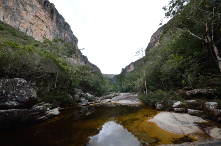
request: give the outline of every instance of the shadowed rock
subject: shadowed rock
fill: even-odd
[[[0,82],[0,108],[3,109],[22,108],[30,108],[38,101],[37,97],[36,92],[33,88],[26,80],[18,78],[13,78],[15,79],[1,79]]]

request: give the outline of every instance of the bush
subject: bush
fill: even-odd
[[[149,92],[146,94],[141,95],[140,100],[144,103],[150,106],[154,107],[157,102],[165,103],[164,104],[164,109],[168,110],[168,108],[169,110],[171,106],[172,108],[172,101],[175,100],[180,100],[180,96],[179,98],[174,91],[170,91],[156,90],[158,91],[150,92]]]

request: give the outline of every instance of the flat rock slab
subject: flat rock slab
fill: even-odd
[[[120,95],[115,97],[115,98],[112,99],[111,103],[126,104],[124,105],[131,104],[142,104],[142,103],[138,98],[138,94],[134,93],[121,93]]]
[[[165,130],[170,132],[173,133],[181,135],[198,134],[204,134],[204,132],[198,128],[198,127],[194,125],[195,122],[200,123],[207,122],[207,121],[202,119],[202,118],[194,116],[188,115],[190,114],[182,113],[176,113],[166,112],[162,112],[158,114],[152,119],[148,121],[153,122],[154,122],[160,127]]]
[[[198,141],[192,142],[193,143],[187,142],[186,142],[182,144],[171,144],[159,145],[162,146],[221,146],[221,141],[213,138],[209,138],[211,139],[206,139]]]
[[[204,129],[206,133],[212,137],[217,139],[221,139],[221,129],[217,127],[213,126],[214,127],[209,127]]]

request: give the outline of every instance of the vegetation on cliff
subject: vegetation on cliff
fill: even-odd
[[[152,104],[151,100],[152,98],[155,102],[162,101],[161,94],[164,95],[163,91],[167,92],[171,90],[175,91],[184,87],[195,88],[200,88],[209,87],[219,89],[221,85],[219,76],[220,76],[219,58],[220,54],[219,52],[221,43],[220,42],[221,33],[220,28],[221,20],[220,16],[221,10],[221,5],[220,1],[202,0],[174,0],[170,2],[169,6],[164,8],[166,11],[166,16],[173,16],[173,18],[165,28],[161,36],[160,44],[151,49],[147,47],[150,51],[146,52],[146,56],[135,62],[136,66],[135,70],[126,75],[122,74],[115,76],[118,88],[121,92],[130,91],[138,91],[144,94],[141,99],[148,104]],[[177,97],[171,95],[171,99]],[[167,98],[163,100],[169,100]],[[167,35],[167,37],[163,36]]]
[[[68,57],[74,58],[76,53],[77,49],[75,45],[71,43],[65,43],[63,39],[58,39],[51,41],[45,38],[44,37],[44,42],[37,41],[33,38],[28,36],[16,29],[7,24],[0,21],[0,78],[22,78],[26,80],[34,86],[37,92],[40,101],[43,101],[53,103],[54,105],[59,104],[74,104],[74,98],[70,98],[70,95],[74,97],[76,88],[82,89],[84,92],[88,92],[94,95],[99,96],[109,91],[110,84],[108,80],[103,78],[101,74],[97,72],[93,71],[91,67],[85,65],[79,66],[72,64],[65,59]]]

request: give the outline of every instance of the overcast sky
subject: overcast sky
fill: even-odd
[[[163,6],[167,5],[169,0],[50,0],[50,2],[55,4],[55,6],[59,12],[65,19],[69,24],[74,34],[78,39],[79,43],[78,44],[79,49],[86,48],[82,51],[83,55],[87,56],[90,62],[96,65],[100,68],[102,73],[107,74],[118,74],[122,71],[120,70],[132,62],[136,60],[135,54],[138,50],[142,48],[146,48],[149,42],[152,35],[159,27],[160,20],[164,18],[164,12],[162,8]]]

